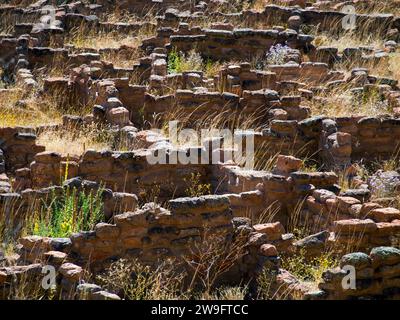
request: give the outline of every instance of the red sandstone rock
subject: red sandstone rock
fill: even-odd
[[[19,243],[23,246],[25,250],[45,250],[47,251],[51,249],[50,243],[50,239],[38,236],[28,236],[20,239],[19,238]]]
[[[348,220],[343,220],[335,221],[334,224],[334,232],[337,234],[351,234],[360,232],[363,233],[369,233],[377,230],[377,227],[375,222],[370,219],[361,220],[357,219],[352,219]]]
[[[362,203],[359,200],[351,197],[343,197],[339,196],[341,197],[337,197],[338,205],[339,208],[342,212],[347,213],[349,212],[349,208],[353,205]]]
[[[126,125],[130,123],[129,118],[129,112],[126,108],[122,107],[112,108],[108,113],[108,118],[111,123],[121,125],[121,126]]]
[[[269,241],[271,241],[280,239],[282,235],[285,231],[283,226],[280,222],[276,222],[274,223],[258,224],[253,226],[256,232],[263,233],[267,235],[268,242]]]
[[[100,238],[105,240],[116,239],[120,233],[120,231],[118,227],[114,225],[103,223],[100,223],[95,226],[96,236]]]
[[[45,151],[47,152],[42,152],[35,155],[35,161],[42,163],[50,164],[59,163],[61,160],[61,154],[55,152]]]
[[[63,252],[55,251],[49,251],[44,254],[44,257],[47,259],[48,263],[54,264],[56,265],[60,265],[66,260],[67,256],[67,254]]]
[[[343,145],[347,145],[351,144],[352,138],[351,134],[346,133],[342,132],[337,132],[336,137],[337,140],[339,145],[341,146]]]
[[[61,274],[66,278],[71,281],[79,281],[83,275],[83,271],[82,267],[76,265],[71,263],[63,263],[59,269],[60,274]]]
[[[362,207],[362,205],[360,204],[355,204],[349,207],[351,208],[348,208],[348,211],[351,216],[357,218],[363,218],[360,213],[361,213]]]
[[[376,221],[379,222],[389,222],[396,219],[400,219],[400,210],[393,208],[377,208],[379,209],[375,209],[371,210],[368,214],[368,217],[370,217]]]
[[[317,202],[315,198],[310,196],[306,199],[306,203],[309,210],[316,214],[324,214],[328,212],[328,211],[325,205],[319,202]]]
[[[360,215],[360,216],[364,218],[368,216],[369,212],[374,209],[381,208],[382,206],[376,203],[368,202],[364,203],[363,203],[361,208]]]
[[[380,222],[376,224],[378,229],[377,230],[377,234],[380,236],[386,236],[393,235],[399,233],[400,233],[400,220],[394,220],[391,222]]]
[[[270,244],[263,244],[260,248],[260,252],[263,256],[270,257],[274,257],[278,256],[278,254],[277,250],[275,246]]]
[[[302,164],[303,163],[301,159],[298,159],[292,156],[289,156],[279,155],[277,159],[276,167],[277,171],[282,172],[286,174],[299,170]]]

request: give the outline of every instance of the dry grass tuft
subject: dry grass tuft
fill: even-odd
[[[134,49],[138,49],[143,39],[156,35],[156,28],[154,25],[144,24],[142,28],[140,28],[138,32],[134,34],[128,34],[116,32],[108,32],[89,29],[83,26],[71,31],[68,37],[64,42],[72,45],[76,48],[86,48],[98,50],[108,48],[118,49],[124,46]]]
[[[313,42],[314,45],[319,46],[324,46],[335,47],[341,52],[346,48],[364,46],[370,46],[376,49],[383,49],[384,45],[384,41],[376,35],[372,34],[368,34],[366,35],[354,32],[348,32],[342,33],[338,35],[333,35],[327,32],[323,32],[315,35],[316,36]]]
[[[110,149],[112,145],[110,134],[104,130],[100,130],[93,126],[88,126],[88,127],[77,129],[72,129],[64,130],[66,129],[46,130],[38,135],[37,143],[46,147],[47,151],[57,152],[65,156],[70,155],[81,156],[87,149],[101,150],[106,149]]]
[[[60,123],[62,115],[51,101],[44,99],[37,99],[33,93],[27,96],[24,93],[22,89],[16,87],[11,89],[0,91],[0,127],[30,126],[34,126]]]
[[[333,90],[320,94],[310,101],[308,105],[311,109],[313,115],[318,115],[322,114],[331,117],[362,115],[374,116],[387,113],[390,113],[390,107],[387,101],[377,90],[373,90],[357,94],[352,93],[348,87],[346,85],[340,86]]]

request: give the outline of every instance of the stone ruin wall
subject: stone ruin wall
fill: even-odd
[[[322,282],[318,284],[319,290],[314,291],[306,294],[304,299],[315,300],[322,300],[326,299],[335,300],[352,300],[361,297],[368,297],[374,299],[382,299],[397,300],[399,297],[399,286],[394,280],[400,266],[400,250],[389,247],[377,247],[366,253],[355,252],[343,256],[340,262],[340,267],[324,272]],[[342,284],[343,279],[348,272],[344,269],[351,265],[356,271],[357,276],[356,289],[350,290],[344,290]]]
[[[125,213],[114,215],[114,224],[102,223],[98,224],[94,231],[77,233],[66,239],[55,239],[30,236],[21,239],[22,251],[23,258],[32,264],[41,263],[49,259],[56,263],[60,260],[55,251],[68,254],[69,259],[61,259],[63,263],[90,264],[92,270],[103,270],[105,266],[117,258],[137,258],[143,263],[155,266],[166,259],[178,259],[177,264],[183,256],[189,257],[196,254],[196,244],[200,241],[223,241],[224,244],[236,241],[245,249],[245,253],[235,259],[235,264],[224,276],[222,282],[235,283],[244,279],[252,280],[267,262],[273,268],[277,268],[277,262],[276,251],[271,250],[269,243],[273,239],[279,244],[285,244],[280,240],[279,225],[269,229],[274,237],[268,239],[265,233],[258,232],[250,226],[250,222],[243,218],[233,218],[229,203],[229,198],[225,196],[204,196],[197,198],[181,198],[169,201],[168,210],[151,203],[146,204],[143,208],[131,211],[126,207],[120,210]],[[70,277],[68,281],[76,284],[80,277]]]
[[[90,261],[94,267],[116,257],[133,256],[151,264],[166,257],[176,257],[189,253],[192,242],[203,238],[208,230],[228,238],[243,232],[248,241],[246,254],[228,275],[232,278],[252,278],[268,261],[276,268],[279,254],[307,247],[309,253],[320,251],[327,245],[346,251],[350,248],[364,252],[342,257],[343,265],[353,263],[362,275],[363,289],[349,294],[337,290],[344,273],[341,269],[325,273],[319,292],[306,295],[308,299],[347,298],[368,295],[395,295],[399,286],[390,280],[398,271],[398,251],[390,252],[391,258],[381,251],[390,250],[375,247],[393,245],[400,230],[400,211],[382,204],[369,202],[369,192],[356,191],[341,193],[337,185],[339,177],[333,172],[301,172],[299,159],[281,156],[273,172],[247,171],[233,165],[176,165],[150,166],[145,159],[146,152],[98,152],[90,150],[77,157],[66,158],[35,145],[35,130],[24,128],[0,128],[0,191],[0,211],[4,214],[10,213],[10,206],[18,206],[22,216],[36,201],[47,200],[50,192],[61,192],[58,186],[68,167],[66,186],[93,186],[105,183],[104,204],[109,223],[101,223],[92,231],[75,234],[69,239],[56,239],[29,237],[21,239],[25,259],[33,264],[23,272],[37,272],[44,258],[60,264],[60,275],[68,282],[78,284],[80,268],[69,264]],[[333,48],[315,48],[311,46],[312,37],[293,31],[245,28],[234,29],[228,24],[221,24],[220,28],[200,29],[192,26],[202,17],[194,15],[182,15],[171,9],[177,1],[158,1],[154,3],[163,15],[158,17],[159,29],[156,37],[144,40],[142,48],[148,55],[130,68],[117,68],[100,60],[100,52],[45,48],[52,40],[62,42],[62,35],[47,30],[29,37],[33,27],[28,24],[16,24],[14,37],[0,37],[0,56],[6,60],[23,52],[27,59],[15,72],[10,69],[10,75],[28,86],[36,86],[31,70],[45,66],[54,61],[76,69],[68,79],[46,79],[44,85],[44,93],[56,90],[65,93],[74,102],[83,104],[92,99],[96,106],[88,119],[66,119],[80,124],[91,119],[119,124],[139,124],[156,113],[166,113],[179,105],[197,121],[206,110],[220,111],[222,106],[232,112],[247,115],[258,111],[266,115],[260,122],[268,122],[271,127],[255,134],[256,150],[268,149],[270,155],[314,156],[330,170],[361,159],[386,159],[393,154],[393,142],[399,136],[398,119],[387,117],[310,118],[310,110],[300,104],[313,92],[303,90],[301,95],[290,95],[297,81],[306,81],[316,86],[322,84],[332,87],[346,80],[343,74],[328,70],[331,65],[342,58]],[[275,43],[289,43],[292,48],[313,55],[313,61],[271,67],[269,71],[252,71],[248,63],[226,67],[210,82],[200,71],[167,76],[167,53],[174,48],[188,53],[194,44],[206,58],[223,59],[227,56],[243,59],[257,52],[263,55]],[[340,13],[267,6],[262,13],[247,11],[229,17],[238,21],[269,22],[278,17],[285,23],[295,13],[304,21],[320,22],[328,28],[344,16]],[[212,188],[223,194],[196,198],[178,198],[167,202],[166,209],[149,204],[139,210],[137,194],[159,184],[161,198],[184,196],[183,178],[200,171],[202,182],[212,181]],[[67,32],[83,24],[99,30],[136,31],[139,25],[101,23],[89,15],[100,11],[96,6],[90,7],[74,7],[75,13],[67,13],[63,19]],[[325,231],[297,242],[285,230],[292,211],[301,201],[305,202],[300,211],[301,223],[322,226]],[[399,104],[394,81],[370,77],[363,89],[372,87],[384,90],[394,107]],[[372,27],[399,28],[399,20],[392,16],[362,16]],[[278,207],[277,223],[256,224],[257,218],[269,206]],[[146,3],[126,1],[120,4],[133,12],[143,12]],[[130,85],[128,78],[135,73],[141,74],[140,85]],[[360,52],[355,50],[343,54],[349,59],[359,57]],[[172,83],[179,89],[173,94],[163,94]],[[107,109],[127,108],[119,113],[110,115]],[[0,285],[10,275],[0,271]],[[67,263],[60,252],[75,258]],[[14,178],[13,193],[7,174]],[[198,91],[195,87],[204,87],[209,91]],[[251,217],[250,221],[239,217]]]
[[[214,185],[220,184],[224,177],[219,171],[223,168],[215,165],[193,165],[189,166],[175,165],[168,165],[150,166],[147,162],[146,153],[124,152],[126,153],[88,151],[81,157],[68,159],[59,155],[50,153],[39,153],[44,149],[35,144],[35,136],[33,132],[25,129],[0,129],[4,132],[2,147],[5,168],[15,172],[17,179],[16,187],[19,183],[24,186],[39,188],[60,184],[60,177],[64,177],[66,167],[68,164],[69,178],[79,176],[85,179],[104,183],[115,191],[137,193],[142,180],[144,187],[154,185],[161,185],[161,193],[170,194],[174,191],[167,187],[172,183],[176,186],[176,195],[183,194],[185,186],[181,178],[190,176],[191,172],[199,172],[205,181],[215,180]],[[358,160],[362,157],[367,160],[372,148],[377,158],[388,158],[393,152],[393,145],[389,144],[398,132],[398,121],[394,119],[364,118],[360,119],[338,118],[336,121],[338,129],[326,137],[315,137],[314,141],[321,139],[331,143],[330,147],[325,150],[326,159],[342,159],[350,161]],[[331,125],[332,119],[311,118],[299,123],[300,128],[304,127],[311,131],[326,133],[320,127]],[[256,147],[279,139],[279,132],[271,131],[268,136],[256,136]],[[231,184],[226,187],[220,185],[221,190],[234,190]],[[275,128],[275,121],[282,125],[285,121],[273,120],[271,130]],[[251,187],[239,191],[254,191],[257,183]],[[302,131],[292,136],[301,136]],[[311,154],[319,149],[310,149]],[[311,182],[318,187],[322,184]],[[315,127],[307,128],[310,124]],[[284,147],[280,151],[284,154]],[[273,138],[272,133],[278,136]],[[305,146],[300,144],[299,149]]]

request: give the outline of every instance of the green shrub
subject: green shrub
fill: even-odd
[[[319,282],[322,278],[322,273],[326,270],[337,266],[338,262],[336,258],[329,253],[322,254],[321,256],[310,259],[306,259],[304,251],[300,250],[299,254],[289,257],[282,257],[282,268],[288,271],[292,274],[297,278],[303,281]]]
[[[171,51],[168,56],[168,73],[172,74],[174,73],[178,73],[180,72],[181,60],[181,56],[175,49]]]
[[[187,190],[186,188],[185,192],[188,197],[197,197],[211,194],[211,184],[202,184],[201,181],[201,174],[199,173],[192,173],[189,179],[185,178],[184,179],[187,185]]]
[[[102,221],[104,218],[103,204],[101,196],[103,188],[100,188],[96,193],[90,192],[87,194],[82,191],[78,192],[74,187],[72,190],[66,188],[61,196],[58,196],[54,193],[52,194],[50,204],[42,203],[38,212],[33,217],[29,225],[29,232],[35,235],[54,237],[67,237],[75,232],[93,230],[96,224]]]
[[[210,60],[212,59],[208,58],[204,61],[202,57],[199,53],[194,50],[192,50],[186,54],[182,52],[178,52],[174,48],[169,54],[167,63],[168,73],[171,74],[181,73],[187,71],[202,71],[205,77],[211,78],[219,74],[219,72],[222,66],[221,62]]]

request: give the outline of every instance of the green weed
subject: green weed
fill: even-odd
[[[192,173],[189,179],[185,178],[184,179],[184,180],[187,184],[187,188],[185,192],[188,197],[197,197],[205,195],[211,194],[211,184],[205,184],[201,183],[201,174],[199,173]]]
[[[34,215],[32,220],[28,224],[28,228],[32,234],[41,236],[58,237],[67,237],[76,232],[93,230],[96,224],[100,222],[104,219],[103,204],[101,197],[102,191],[102,187],[95,193],[91,192],[87,194],[82,191],[78,192],[75,188],[71,190],[67,188],[60,197],[53,193],[52,198],[49,205],[43,203],[38,213]]]

